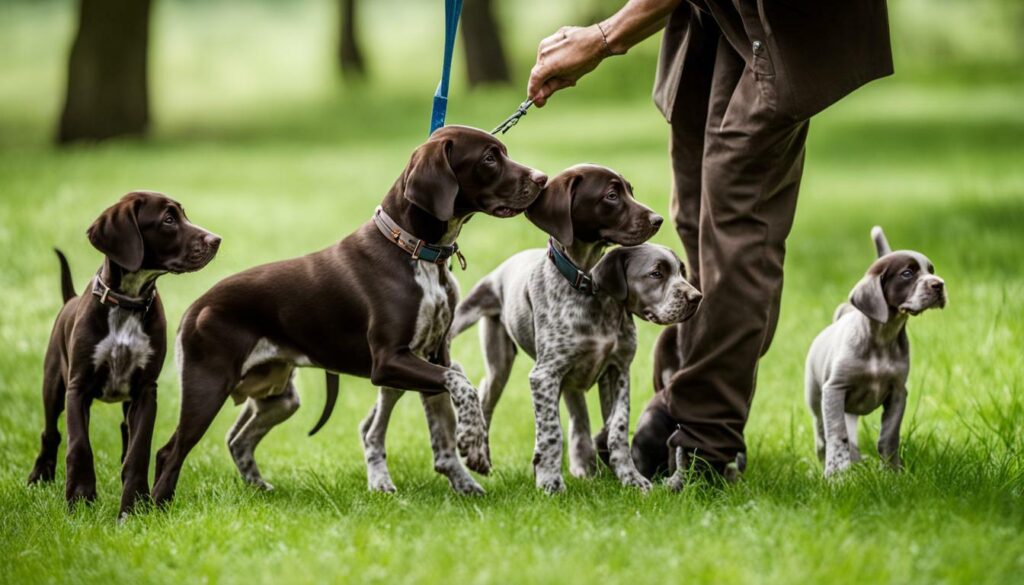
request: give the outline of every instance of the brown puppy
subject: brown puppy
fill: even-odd
[[[446,335],[457,298],[457,285],[447,266],[463,223],[475,212],[510,218],[531,204],[547,180],[543,174],[510,160],[503,144],[485,132],[467,127],[444,127],[417,149],[372,220],[338,243],[322,251],[290,260],[259,266],[223,280],[195,302],[184,315],[179,334],[179,358],[182,377],[182,407],[179,425],[171,440],[158,452],[153,497],[158,504],[172,498],[184,458],[200,439],[229,395],[247,404],[228,436],[229,449],[246,482],[269,490],[253,458],[254,449],[270,429],[292,415],[300,404],[291,380],[296,366],[309,366],[369,378],[376,385],[438,395],[446,392],[459,411],[458,446],[471,468],[486,473],[490,465],[486,447],[486,432],[475,389],[450,359]],[[433,440],[454,440],[455,428],[445,427]]]
[[[79,499],[92,502],[96,496],[94,464],[88,433],[89,409],[93,400],[123,403],[125,419],[122,425],[122,482],[121,517],[130,512],[139,499],[148,496],[148,473],[152,433],[156,410],[156,385],[166,351],[166,324],[162,304],[154,283],[161,274],[197,271],[209,263],[219,247],[220,238],[190,223],[180,204],[158,193],[135,192],[125,195],[118,203],[104,211],[88,230],[89,241],[107,257],[89,286],[89,294],[77,298],[66,258],[58,251],[64,304],[54,325],[44,363],[43,399],[46,423],[41,438],[41,450],[27,482],[53,481],[60,436],[56,423],[67,402],[67,422],[68,434],[66,496],[69,504]]]

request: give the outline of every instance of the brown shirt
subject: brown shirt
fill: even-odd
[[[692,0],[681,4],[670,16],[664,33],[653,97],[657,106],[670,122],[678,106],[686,107],[687,90],[680,92],[690,79],[691,69],[701,69],[714,61],[713,54],[717,43],[706,41],[720,30],[755,73],[762,96],[782,116],[795,120],[808,118],[869,81],[892,74],[893,68],[885,0]],[[704,73],[694,71],[698,78]]]

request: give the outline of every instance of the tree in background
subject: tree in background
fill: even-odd
[[[147,80],[148,43],[151,0],[80,0],[78,28],[70,53],[66,97],[60,120],[57,139],[60,144],[83,140],[98,140],[125,135],[140,135],[146,132],[149,122],[149,106]]]
[[[464,0],[461,22],[462,36],[466,60],[468,79],[470,86],[511,82],[508,65],[493,9],[492,0]]]
[[[343,76],[355,78],[363,78],[367,73],[362,51],[357,38],[356,13],[356,0],[341,0],[340,11],[340,24],[339,63]]]

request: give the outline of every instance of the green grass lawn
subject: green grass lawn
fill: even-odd
[[[84,237],[85,228],[105,206],[131,188],[161,189],[184,203],[192,219],[225,237],[219,256],[205,271],[159,282],[172,330],[189,302],[220,279],[243,268],[324,248],[366,220],[425,133],[439,40],[432,35],[429,50],[383,26],[379,10],[367,17],[392,36],[370,60],[378,80],[362,86],[335,85],[330,72],[331,12],[326,4],[232,6],[158,2],[153,61],[154,129],[152,139],[55,150],[48,143],[62,88],[62,63],[72,23],[67,2],[0,8],[0,392],[0,582],[401,582],[1016,583],[1024,572],[1024,299],[1024,115],[1021,77],[958,83],[897,77],[872,84],[812,121],[800,206],[788,249],[782,315],[773,348],[763,361],[749,428],[750,462],[745,482],[720,490],[695,485],[677,495],[660,488],[647,496],[619,487],[608,470],[592,481],[568,479],[567,493],[549,498],[534,491],[531,467],[533,424],[526,379],[530,360],[520,358],[492,428],[493,475],[479,480],[489,493],[482,498],[456,498],[433,469],[422,408],[414,395],[400,403],[389,431],[389,461],[399,494],[368,494],[357,428],[376,396],[369,382],[346,377],[334,419],[315,439],[305,436],[324,404],[322,376],[313,370],[299,375],[303,408],[258,450],[264,475],[278,490],[259,494],[241,483],[222,439],[239,410],[227,407],[187,461],[173,506],[116,523],[120,408],[99,403],[92,410],[91,435],[96,456],[99,501],[68,514],[63,497],[63,468],[55,485],[25,488],[41,428],[41,361],[61,294],[54,245],[68,253],[79,291],[101,261]],[[903,426],[905,473],[890,473],[872,452],[879,416],[869,417],[859,437],[869,456],[840,482],[823,482],[802,395],[803,362],[808,346],[873,258],[868,229],[883,224],[892,244],[925,252],[949,285],[950,306],[913,319],[909,331],[914,352],[908,413]],[[648,100],[656,43],[649,43],[525,118],[507,138],[511,156],[552,173],[580,161],[600,162],[624,172],[642,201],[667,214],[670,182],[666,126]],[[468,225],[461,240],[470,268],[455,274],[465,290],[517,249],[542,246],[546,238],[526,221],[479,217]],[[454,90],[449,121],[491,128],[520,102],[521,90],[468,91],[459,82]],[[178,421],[179,384],[171,355],[162,374],[155,443],[162,446]],[[634,421],[651,393],[651,347],[659,328],[640,324],[640,348],[632,372]],[[561,23],[559,14],[529,19],[514,34],[518,70],[527,70],[531,43]],[[452,352],[476,381],[484,374],[476,334],[456,339]],[[682,252],[671,228],[654,239]],[[414,28],[423,7],[395,18]]]

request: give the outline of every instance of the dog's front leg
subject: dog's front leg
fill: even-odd
[[[825,384],[822,389],[822,415],[824,424],[826,448],[824,474],[826,478],[847,469],[851,464],[849,441],[845,417],[845,402],[846,392],[843,386],[830,381]]]
[[[650,490],[652,484],[636,468],[630,453],[629,438],[630,396],[629,373],[614,365],[609,367],[602,376],[602,382],[614,397],[610,416],[606,422],[608,437],[609,460],[612,468],[622,485],[635,487],[645,492]]]
[[[533,461],[536,486],[548,493],[556,493],[566,490],[561,471],[562,455],[562,430],[560,424],[559,409],[560,388],[565,369],[556,363],[545,363],[539,360],[530,373],[529,378],[535,415],[535,447]]]
[[[906,406],[907,394],[905,387],[901,386],[894,389],[883,404],[883,412],[881,422],[881,427],[877,446],[879,454],[882,460],[895,470],[902,470],[902,460],[899,452],[900,444],[900,429]]]
[[[447,391],[457,411],[457,445],[469,468],[482,474],[487,474],[490,469],[490,459],[487,444],[487,430],[477,392],[463,373],[456,369],[443,367],[418,358],[408,347],[392,352],[381,350],[375,354],[370,381],[377,385],[429,393]]]
[[[149,497],[148,475],[153,433],[157,408],[157,388],[155,383],[143,388],[129,404],[126,423],[128,427],[128,444],[122,466],[122,483],[123,489],[120,507],[119,516],[122,520],[130,513],[138,502]]]
[[[66,500],[70,506],[80,499],[90,503],[96,499],[96,482],[93,457],[89,435],[89,410],[92,400],[80,381],[72,380],[68,385],[66,417],[68,436],[68,445],[66,457]]]

